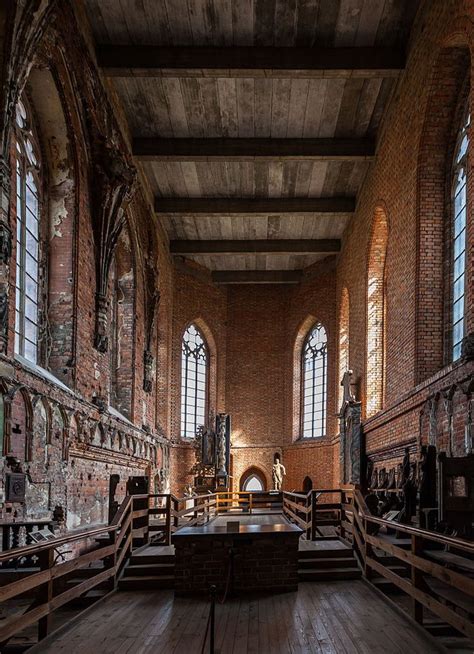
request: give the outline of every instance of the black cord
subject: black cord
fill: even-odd
[[[205,648],[206,643],[210,625],[211,617],[212,605],[210,610],[208,618],[205,632],[202,644],[201,650],[201,654],[204,654]]]

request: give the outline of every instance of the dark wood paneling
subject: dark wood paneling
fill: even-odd
[[[340,251],[340,239],[290,239],[220,240],[171,240],[170,249],[172,255],[213,255],[246,254],[267,254],[271,253],[288,254],[336,253]]]
[[[355,211],[355,197],[299,198],[273,198],[269,199],[255,198],[190,198],[156,197],[155,202],[155,211],[162,214],[267,214],[271,213],[278,214],[291,213],[349,213]]]
[[[255,138],[251,139],[181,138],[177,139],[157,138],[138,138],[133,140],[133,154],[142,160],[155,161],[197,161],[213,159],[222,160],[252,161],[256,159],[301,160],[307,159],[318,160],[338,160],[365,160],[373,158],[375,154],[375,142],[371,139],[334,138],[308,139],[283,139],[279,138],[267,139]]]

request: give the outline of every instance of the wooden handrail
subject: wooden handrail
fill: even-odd
[[[288,496],[290,496],[298,498],[306,501],[311,494],[311,490],[306,494],[297,493],[288,491],[282,491],[283,495],[283,497]]]
[[[461,549],[474,555],[474,543],[466,540],[449,536],[428,530],[426,530],[394,521],[390,521],[372,515],[369,511],[361,493],[357,489],[355,496],[359,505],[360,512],[363,518],[369,522],[405,533],[411,536],[416,536],[425,540],[429,540],[433,542],[454,548]]]
[[[474,625],[455,609],[463,608],[463,597],[452,593],[452,589],[474,598],[474,580],[463,573],[462,558],[455,559],[454,567],[458,567],[461,571],[452,570],[435,560],[426,551],[426,543],[432,543],[474,555],[474,543],[464,540],[377,517],[370,514],[360,490],[356,489],[352,495],[353,513],[352,533],[353,537],[353,546],[357,553],[366,578],[370,581],[372,574],[377,573],[411,597],[413,617],[418,623],[423,624],[423,611],[427,609],[465,635],[470,638],[474,638]],[[399,560],[404,566],[408,566],[411,574],[409,578],[402,577],[394,570],[389,568],[376,553],[376,549]],[[380,533],[380,528],[387,528],[409,538],[410,549],[405,549],[395,542],[386,539]],[[442,587],[428,588],[425,575],[442,583]],[[443,597],[443,586],[451,591]],[[369,530],[369,524],[378,527],[377,531]],[[465,561],[472,565],[472,557]]]
[[[52,547],[57,548],[69,543],[79,540],[83,540],[89,538],[95,538],[102,535],[107,535],[116,530],[115,526],[103,526],[105,527],[94,528],[83,530],[79,532],[47,541],[11,549],[0,553],[0,563],[15,558],[27,557],[40,552],[46,551]]]

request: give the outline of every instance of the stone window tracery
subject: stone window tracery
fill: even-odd
[[[303,348],[302,357],[302,437],[307,438],[321,437],[326,434],[327,394],[327,334],[323,325],[316,323],[308,334]]]
[[[181,435],[186,438],[194,438],[198,427],[206,423],[207,392],[208,380],[208,365],[209,359],[207,345],[200,331],[195,325],[191,323],[183,335],[182,344],[181,389]]]

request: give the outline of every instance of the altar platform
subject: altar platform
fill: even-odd
[[[203,526],[182,528],[173,535],[172,540],[175,550],[175,590],[177,594],[185,594],[208,593],[210,585],[215,585],[219,592],[260,591],[265,590],[275,592],[296,590],[298,585],[298,557],[299,539],[303,532],[300,528],[286,521],[283,515],[251,515],[253,516],[221,517]]]

